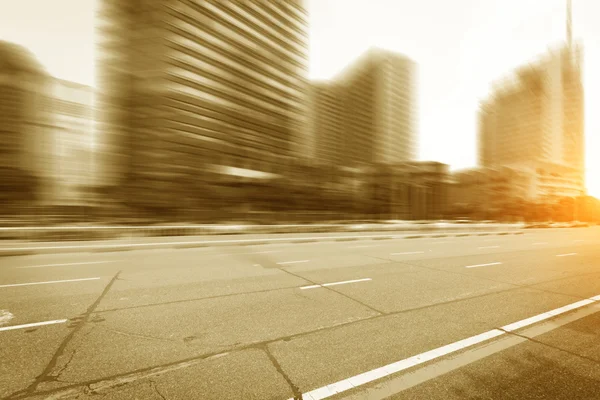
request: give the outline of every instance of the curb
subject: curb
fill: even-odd
[[[300,238],[296,237],[286,238],[258,239],[246,239],[242,241],[232,240],[215,240],[191,242],[123,244],[107,245],[56,246],[52,247],[48,246],[36,248],[14,248],[0,249],[0,257],[13,257],[43,254],[74,253],[88,252],[97,253],[130,251],[148,249],[189,249],[206,247],[229,246],[246,246],[276,244],[294,244],[324,242],[340,242],[364,240],[379,240],[408,239],[475,236],[502,235],[521,235],[526,232],[520,231],[510,232],[500,231],[499,232],[431,234],[409,235],[367,235],[342,237],[338,236],[313,238]]]

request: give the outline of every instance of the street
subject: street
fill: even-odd
[[[44,254],[0,258],[0,398],[63,399],[284,399],[358,398],[429,399],[594,399],[600,391],[600,305],[600,246],[600,227],[593,228],[533,230],[520,234],[381,240],[363,237],[356,241],[256,244],[190,248]]]

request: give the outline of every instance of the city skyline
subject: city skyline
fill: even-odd
[[[514,1],[481,4],[465,0],[451,4],[429,1],[420,5],[401,1],[371,1],[368,8],[362,1],[347,2],[320,0],[307,2],[310,19],[310,78],[325,79],[332,76],[372,45],[400,52],[414,59],[418,65],[419,99],[419,137],[420,159],[434,160],[449,163],[454,170],[476,165],[476,132],[477,104],[489,91],[489,84],[515,65],[522,64],[565,38],[565,4],[564,0],[548,1],[543,9],[533,1],[518,3]],[[0,20],[0,38],[26,45],[35,53],[54,76],[88,84],[92,75],[93,45],[89,45],[93,30],[89,23],[94,17],[92,2],[67,0],[59,0],[49,5],[31,0],[3,7],[9,11],[5,15],[10,21]],[[583,39],[585,50],[584,75],[586,94],[587,187],[591,195],[600,195],[600,183],[593,178],[600,173],[600,166],[592,156],[599,143],[595,137],[600,125],[592,111],[598,95],[593,92],[599,79],[593,73],[600,60],[599,54],[585,44],[600,36],[600,30],[592,26],[590,16],[597,7],[592,1],[574,1],[574,37]],[[450,15],[455,23],[445,26],[447,33],[440,38],[439,29],[430,29],[431,25],[442,23]],[[362,16],[362,29],[351,29],[358,15]],[[62,18],[53,20],[44,16],[60,14]],[[49,38],[42,46],[41,36]],[[438,10],[431,14],[432,5]],[[467,23],[467,17],[476,21]],[[443,67],[438,63],[446,59]]]

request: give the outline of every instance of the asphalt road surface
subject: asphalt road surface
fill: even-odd
[[[471,399],[600,399],[600,296],[600,227],[527,232],[521,235],[375,240],[101,252],[86,252],[0,258],[0,398],[65,399],[320,399],[324,398]]]

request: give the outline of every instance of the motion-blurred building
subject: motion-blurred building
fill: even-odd
[[[523,204],[536,201],[537,183],[535,174],[531,170],[506,167],[498,168],[479,168],[467,169],[454,172],[451,177],[451,183],[448,189],[448,203],[450,209],[461,209],[480,218],[489,219],[502,214],[504,210],[516,204]]]
[[[496,83],[496,87],[491,95],[482,105],[479,117],[479,162],[482,167],[488,168],[509,167],[530,171],[537,181],[535,198],[553,198],[582,195],[585,191],[584,182],[584,97],[582,84],[581,63],[582,52],[581,47],[568,44],[555,51],[550,51],[534,63],[517,69],[512,76]]]
[[[55,143],[53,168],[57,187],[56,191],[57,195],[56,202],[62,206],[78,206],[86,204],[90,200],[85,189],[95,185],[94,169],[95,153],[93,134],[93,109],[94,91],[92,87],[74,82],[60,79],[53,79],[51,90],[52,135]]]
[[[80,205],[85,202],[80,187],[90,185],[92,154],[91,140],[92,130],[92,108],[93,92],[91,87],[55,78],[49,74],[30,51],[14,43],[0,42],[0,130],[3,139],[0,145],[0,163],[3,197],[14,197],[14,201],[36,206],[46,214],[55,212],[54,207],[75,204]],[[24,200],[33,200],[29,204]]]
[[[437,162],[414,161],[410,162],[387,164],[379,164],[366,169],[367,190],[370,195],[369,201],[375,208],[375,213],[385,215],[388,219],[401,220],[417,220],[440,219],[445,215],[448,204],[448,189],[450,182],[449,169],[448,165]]]
[[[52,132],[51,89],[53,79],[30,51],[19,45],[10,42],[0,41],[0,131],[2,138],[0,145],[0,180],[3,203],[24,201],[33,199],[44,202],[52,200],[56,194],[52,166],[54,145]]]
[[[102,180],[105,185],[123,185],[130,188],[129,198],[143,201],[149,206],[194,201],[206,193],[205,184],[229,176],[231,171],[257,179],[284,172],[291,159],[305,155],[310,147],[306,136],[307,48],[307,16],[302,0],[247,2],[197,2],[186,0],[159,0],[135,2],[116,0],[101,0],[99,4],[98,75],[98,127],[104,154]]]
[[[329,83],[313,83],[311,108],[313,119],[312,131],[315,138],[317,158],[323,162],[336,163],[340,162],[346,165],[353,165],[363,163],[396,163],[416,160],[417,126],[415,63],[406,56],[377,48],[371,48],[345,69]]]
[[[343,122],[343,117],[344,103],[343,99],[344,91],[338,84],[327,82],[312,82],[310,89],[310,102],[309,127],[314,148],[314,157],[321,163],[331,165],[342,165],[349,160],[344,155],[343,146],[345,137],[348,137]]]

